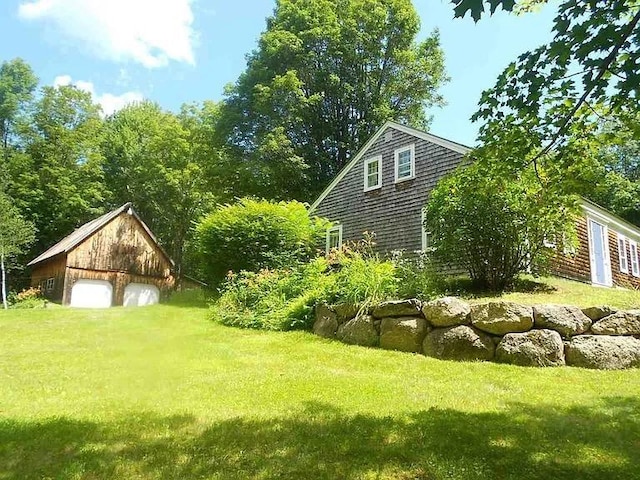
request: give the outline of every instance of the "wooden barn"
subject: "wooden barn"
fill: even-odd
[[[39,286],[46,298],[66,305],[97,308],[123,305],[128,306],[146,305],[156,303],[174,287],[173,262],[160,245],[151,231],[134,210],[130,202],[119,208],[85,224],[27,264],[32,268],[31,281],[32,286]]]

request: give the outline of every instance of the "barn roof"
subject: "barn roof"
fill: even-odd
[[[156,238],[148,227],[137,214],[133,209],[130,201],[120,207],[97,218],[84,224],[40,255],[28,263],[28,267],[51,258],[62,253],[67,253],[78,245],[94,233],[106,225],[112,220],[125,211],[130,210],[131,214],[137,219],[149,236],[158,247],[162,253],[170,262],[173,266],[173,261],[159,244]]]

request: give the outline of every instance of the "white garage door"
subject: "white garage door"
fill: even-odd
[[[123,306],[142,306],[155,304],[159,303],[160,293],[158,288],[154,285],[138,283],[130,283],[125,288]]]
[[[102,280],[78,279],[72,288],[71,295],[71,307],[94,308],[106,308],[112,306],[112,298],[113,288],[110,282]]]

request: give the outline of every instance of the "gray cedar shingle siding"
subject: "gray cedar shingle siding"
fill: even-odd
[[[342,179],[317,206],[313,213],[343,225],[343,242],[361,239],[363,231],[376,232],[378,251],[385,252],[401,249],[410,252],[421,249],[421,211],[437,181],[457,166],[463,158],[462,154],[389,126],[364,153]],[[415,144],[415,178],[395,184],[394,167],[394,150],[408,145]],[[377,155],[382,155],[382,188],[364,193],[364,161]],[[388,141],[387,129],[393,131],[392,139]]]

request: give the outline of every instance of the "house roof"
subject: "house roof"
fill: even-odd
[[[155,244],[172,265],[174,265],[173,261],[160,245],[157,239],[146,224],[142,220],[133,209],[130,201],[120,207],[84,224],[34,259],[28,263],[28,267],[34,265],[60,254],[69,252],[94,233],[102,228],[119,215],[128,210],[138,221]]]
[[[640,242],[640,227],[637,226],[629,222],[601,206],[583,197],[580,197],[581,202],[580,203],[583,210],[586,214],[597,219],[603,220],[606,223],[614,227],[617,232],[634,238]]]
[[[473,150],[469,147],[446,139],[393,121],[386,121],[374,134],[339,173],[329,185],[325,189],[310,207],[310,212],[314,211],[317,207],[333,189],[365,154],[370,147],[374,144],[387,128],[392,128],[403,132],[413,136],[449,149],[464,155]]]

